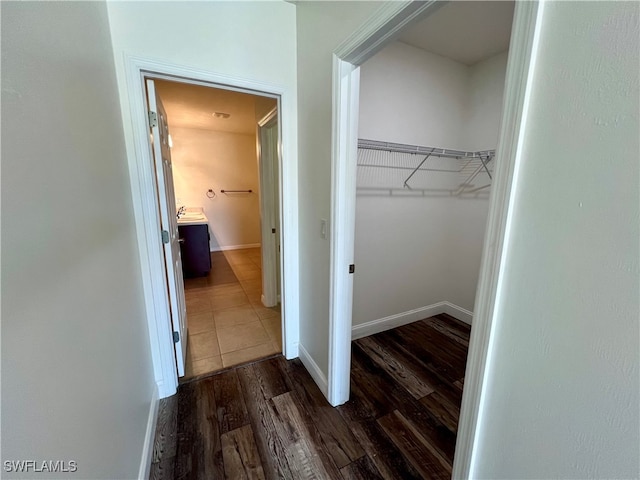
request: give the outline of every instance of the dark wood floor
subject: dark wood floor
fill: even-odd
[[[334,409],[329,405],[299,360],[287,361],[281,356],[228,370],[210,377],[181,385],[177,395],[162,401],[151,478],[182,479],[376,479],[450,478],[464,377],[469,334],[468,326],[444,314],[355,341],[352,345],[351,395],[348,403]]]

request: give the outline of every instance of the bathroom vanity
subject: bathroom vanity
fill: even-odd
[[[178,226],[180,242],[183,274],[185,278],[202,277],[208,275],[211,269],[211,259],[209,247],[209,242],[210,238],[208,224],[208,220],[202,212],[188,212],[178,219]]]

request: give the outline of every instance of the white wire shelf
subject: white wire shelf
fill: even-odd
[[[495,150],[475,151],[466,151],[359,139],[358,144],[358,172],[357,185],[359,194],[372,195],[380,194],[400,196],[414,195],[425,196],[488,196],[494,166]]]

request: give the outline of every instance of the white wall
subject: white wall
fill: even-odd
[[[447,269],[449,210],[453,199],[391,196],[385,193],[371,194],[361,192],[357,197],[356,214],[355,260],[357,267],[354,281],[353,326],[447,300],[449,274]],[[465,141],[464,125],[467,117],[469,67],[459,63],[400,42],[393,42],[361,66],[360,83],[359,138],[458,149]],[[360,174],[359,186],[396,183],[401,189],[403,180],[410,172],[401,171],[399,176],[393,170],[365,168]]]
[[[282,1],[212,2],[176,2],[150,1],[145,2],[108,2],[108,10],[128,155],[133,157],[134,145],[125,68],[125,55],[132,55],[226,75],[279,86],[288,90],[291,101],[282,107],[290,138],[297,139],[296,72],[296,6]],[[297,159],[290,152],[287,161],[295,163]],[[294,140],[294,145],[285,145],[296,153],[297,147]]]
[[[480,426],[474,478],[639,478],[639,407],[640,403],[639,260],[640,217],[639,180],[639,71],[639,4],[634,2],[548,2],[545,8],[521,168],[516,184],[514,215],[503,266],[505,275],[498,292],[497,315]]]
[[[447,300],[467,310],[473,309],[488,207],[487,198],[415,197],[392,195],[381,191],[374,195],[361,190],[357,198],[355,260],[353,325],[357,325]],[[507,54],[503,53],[471,67],[397,41],[388,46],[361,66],[359,138],[455,149],[479,150],[496,148],[502,102]],[[359,187],[377,183],[402,188],[403,180],[410,172],[360,168]],[[451,188],[450,174],[432,173],[425,175],[423,186]],[[454,168],[456,161],[446,161],[439,167]],[[422,178],[411,180],[419,189]],[[437,160],[428,160],[430,167],[437,167]]]
[[[200,129],[178,128],[171,128],[173,147],[171,151],[176,199],[178,204],[203,209],[209,221],[210,238],[210,251],[216,251],[229,247],[254,246],[261,243],[258,168],[256,154],[256,134],[250,135]],[[249,194],[222,194],[221,189],[254,190]],[[211,188],[217,195],[213,198],[208,198],[207,192]]]
[[[468,198],[464,196],[453,199],[449,206],[448,240],[449,254],[447,258],[447,279],[448,283],[446,300],[469,311],[473,311],[481,261],[489,204],[488,195],[475,198]],[[501,122],[506,68],[508,53],[504,52],[469,67],[467,117],[464,125],[465,129],[464,143],[468,149],[475,151],[496,149]],[[474,181],[477,187],[491,182],[486,175],[480,174]]]
[[[338,45],[355,31],[380,6],[380,2],[311,2],[297,2],[298,119],[299,170],[300,262],[300,343],[325,375],[328,369],[329,291],[330,248],[328,239],[323,239],[320,234],[320,219],[330,219],[331,197],[331,180],[332,64],[333,52]]]
[[[362,195],[357,197],[356,210],[355,262],[357,267],[354,279],[353,326],[437,303],[446,299],[448,285],[442,252],[447,252],[447,209],[451,199],[443,198],[405,197],[401,198],[376,195]]]
[[[106,8],[103,2],[2,2],[2,336],[2,460],[76,460],[78,478],[137,478],[150,405],[155,385],[145,317],[130,190]],[[69,474],[40,474],[44,478],[69,478]],[[25,475],[3,474],[12,478],[34,478],[34,472]]]
[[[130,88],[142,88],[141,84],[127,84],[127,55],[161,63],[186,67],[232,83],[243,81],[264,85],[266,91],[281,92],[283,132],[283,160],[286,166],[287,192],[294,200],[299,194],[294,180],[297,176],[298,162],[297,133],[296,6],[279,0],[275,1],[221,2],[108,2],[108,9],[126,144],[131,172],[136,172],[136,151],[130,101]],[[285,266],[285,276],[293,285],[297,285],[298,229],[296,223],[296,201],[287,198],[289,208],[283,220],[289,227],[291,233],[285,240],[285,251],[292,261]],[[283,312],[287,326],[287,356],[295,356],[297,344],[298,298],[288,294]],[[141,220],[143,216],[143,205],[133,197],[137,217]],[[152,303],[151,292],[145,292],[148,305]],[[156,362],[158,379],[162,376],[160,365]]]
[[[468,114],[469,66],[400,42],[393,42],[361,65],[359,131],[360,138],[419,145],[436,146],[443,148],[461,149],[466,140],[464,127]]]
[[[488,198],[469,198],[462,196],[451,199],[447,206],[446,247],[445,266],[446,274],[444,279],[447,283],[444,300],[473,313],[487,221],[489,202]]]
[[[508,54],[504,52],[469,67],[469,78],[468,89],[469,93],[465,134],[466,148],[476,151],[495,149],[497,144],[502,111],[502,104],[504,88],[504,83]]]

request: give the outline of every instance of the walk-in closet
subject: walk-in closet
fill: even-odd
[[[361,66],[355,250],[356,274],[354,280],[353,323],[354,339],[441,313],[446,313],[466,323],[471,323],[482,252],[500,123],[513,7],[513,2],[451,2],[423,21],[404,32],[400,37]]]

